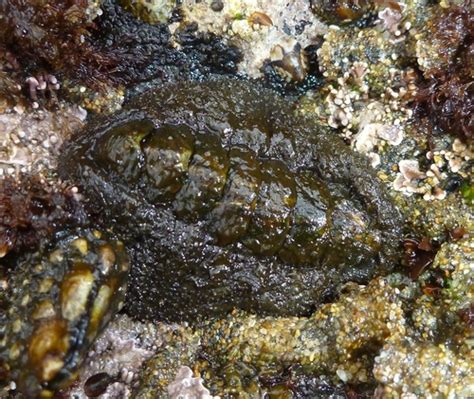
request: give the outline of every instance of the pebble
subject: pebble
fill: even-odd
[[[224,2],[223,4],[222,0],[213,0],[210,5],[211,9],[215,12],[219,12],[223,10],[224,6]]]
[[[341,380],[341,381],[346,382],[349,380],[349,377],[345,370],[339,369],[336,372],[336,373]]]

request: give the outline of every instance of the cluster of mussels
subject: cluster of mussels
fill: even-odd
[[[247,83],[227,79],[204,83],[190,83],[165,86],[136,98],[117,115],[97,118],[67,144],[60,159],[61,176],[79,185],[89,199],[89,211],[97,216],[89,228],[58,230],[52,243],[34,254],[25,255],[9,281],[6,312],[2,314],[2,329],[0,337],[0,362],[6,381],[13,379],[22,392],[31,397],[48,396],[71,382],[88,349],[98,333],[125,303],[125,312],[142,319],[194,322],[205,317],[224,316],[234,308],[270,315],[309,315],[315,307],[337,295],[339,288],[348,281],[366,282],[374,276],[386,273],[397,263],[401,218],[365,160],[352,153],[343,143],[327,136],[320,126],[294,114],[291,104],[272,92]],[[106,234],[97,232],[96,228],[113,230]]]

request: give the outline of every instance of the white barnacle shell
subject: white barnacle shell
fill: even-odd
[[[173,382],[169,385],[167,389],[170,399],[217,399],[220,397],[212,396],[210,393],[202,384],[202,379],[198,377],[193,377],[193,372],[188,366],[181,366],[177,373]]]
[[[270,54],[271,65],[285,78],[288,80],[301,81],[306,77],[307,71],[307,63],[306,56],[300,44],[295,39],[290,39],[285,43],[276,45],[272,50]]]

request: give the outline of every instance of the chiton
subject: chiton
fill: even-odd
[[[354,153],[332,133],[313,121],[295,114],[293,104],[270,91],[249,83],[235,80],[219,80],[210,82],[167,85],[141,95],[117,114],[96,119],[74,138],[64,150],[60,163],[60,174],[82,187],[103,224],[111,226],[126,244],[130,254],[132,266],[126,307],[135,315],[142,318],[191,321],[207,316],[221,316],[235,307],[264,314],[285,315],[304,315],[336,294],[339,287],[347,281],[367,282],[372,276],[388,272],[397,263],[401,221],[399,214],[365,159]]]

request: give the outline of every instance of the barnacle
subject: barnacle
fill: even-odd
[[[376,28],[360,29],[356,27],[342,29],[330,29],[325,36],[325,40],[317,52],[319,65],[324,77],[335,86],[341,84],[337,81],[343,76],[350,86],[374,96],[378,96],[387,90],[387,83],[393,84],[397,78],[397,70],[401,70],[404,65],[410,60],[402,43],[393,41],[384,35]]]
[[[206,84],[171,85],[149,93],[136,100],[124,111],[106,120],[97,120],[71,143],[64,153],[60,169],[64,176],[81,184],[95,204],[103,203],[104,224],[115,219],[117,231],[131,249],[133,261],[141,266],[132,269],[128,305],[137,316],[174,320],[191,320],[204,316],[222,315],[235,307],[270,314],[306,314],[325,297],[334,293],[338,285],[349,280],[365,281],[372,276],[390,270],[397,257],[399,215],[390,203],[366,162],[352,153],[341,143],[326,137],[322,128],[308,121],[294,117],[291,105],[270,92],[236,81],[219,81]]]
[[[270,65],[277,70],[280,75],[289,81],[293,80],[294,81],[300,82],[304,80],[307,74],[308,66],[306,55],[301,47],[301,45],[293,40],[292,40],[285,44],[286,48],[281,45],[278,45],[273,48],[271,54],[271,61]]]

